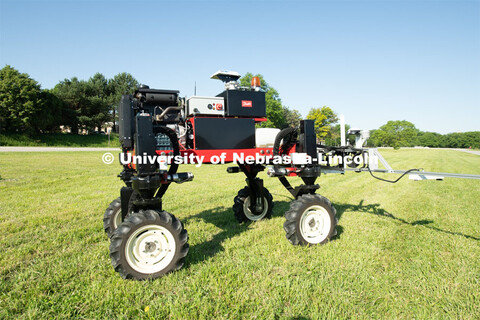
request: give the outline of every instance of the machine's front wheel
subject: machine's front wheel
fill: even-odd
[[[122,222],[122,218],[121,203],[120,197],[112,201],[106,210],[103,219],[104,229],[110,239],[114,232],[117,228]]]
[[[338,221],[336,217],[336,211],[328,199],[319,195],[313,194],[305,194],[300,196],[290,204],[290,208],[285,214],[286,220],[284,224],[287,239],[294,245],[311,245],[324,244],[336,234],[336,226]]]
[[[239,191],[237,195],[234,199],[233,211],[236,219],[240,222],[256,221],[267,218],[271,217],[273,210],[273,198],[269,191],[265,187],[263,190],[263,204],[262,202],[263,209],[257,213],[253,213],[250,208],[250,192],[249,187],[245,187]]]
[[[184,263],[184,259],[187,254],[189,249],[188,240],[188,235],[181,222],[168,212],[152,210],[143,210],[129,216],[115,231],[112,237],[110,247],[110,255],[114,269],[121,274],[122,278],[141,280],[157,278],[169,272],[180,269]]]

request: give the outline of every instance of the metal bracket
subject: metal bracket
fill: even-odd
[[[393,173],[393,169],[383,157],[376,148],[369,148],[368,151],[368,164],[371,171],[377,170],[378,168],[378,160],[380,161],[385,168],[389,173]]]

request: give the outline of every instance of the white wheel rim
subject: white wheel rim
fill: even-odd
[[[115,213],[113,217],[113,222],[114,230],[118,228],[118,227],[122,222],[122,218],[121,209],[119,208]]]
[[[257,221],[263,218],[264,218],[268,211],[268,202],[266,198],[264,196],[263,201],[263,209],[262,213],[257,215],[252,213],[250,209],[250,197],[248,196],[244,201],[243,207],[244,213],[247,218],[252,221]]]
[[[300,222],[300,232],[303,238],[309,243],[313,244],[317,244],[323,241],[328,237],[331,227],[331,221],[330,216],[326,209],[321,206],[316,205],[308,208],[302,215]]]
[[[137,230],[128,238],[125,249],[126,259],[129,265],[138,272],[148,274],[152,274],[161,271],[167,267],[173,259],[175,254],[176,246],[175,240],[171,232],[162,226],[154,225],[146,225]]]

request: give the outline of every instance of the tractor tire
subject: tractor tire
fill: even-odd
[[[250,196],[249,187],[245,187],[239,191],[237,195],[234,199],[233,211],[236,219],[240,223],[244,222],[257,221],[263,219],[267,219],[271,217],[273,210],[273,198],[269,191],[265,188],[263,189],[264,197],[264,209],[261,214],[256,215],[252,213],[249,207],[250,203]]]
[[[284,229],[286,233],[286,237],[292,245],[311,245],[324,244],[337,234],[336,227],[338,220],[336,217],[336,210],[327,198],[316,194],[305,194],[300,196],[290,204],[290,208],[285,214],[286,220],[284,224]]]
[[[106,210],[103,220],[104,224],[104,229],[110,239],[111,238],[115,230],[123,221],[122,217],[121,204],[121,198],[119,197],[113,201]],[[128,208],[128,212],[125,217],[126,218],[133,212],[137,211],[137,209],[133,202],[140,197],[137,191],[133,191],[130,198]]]
[[[110,203],[104,214],[103,221],[104,229],[108,237],[111,238],[115,230],[122,223],[122,219],[121,202],[120,197]]]
[[[188,238],[188,233],[184,228],[182,223],[171,214],[165,211],[147,210],[142,210],[127,217],[123,223],[118,226],[111,239],[110,250],[110,255],[113,267],[125,279],[145,280],[158,278],[172,271],[178,270],[183,266],[185,257],[189,251]]]

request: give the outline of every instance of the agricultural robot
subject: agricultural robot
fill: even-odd
[[[320,174],[330,172],[343,173],[347,170],[362,171],[375,172],[387,172],[409,174],[415,179],[439,179],[445,176],[455,177],[455,174],[430,173],[415,169],[404,171],[393,170],[379,154],[376,149],[364,149],[363,144],[368,137],[368,131],[354,130],[349,131],[357,137],[354,145],[328,146],[317,143],[313,120],[302,120],[298,128],[277,129],[257,128],[256,124],[266,121],[265,93],[260,87],[260,79],[253,77],[251,87],[241,87],[237,81],[241,76],[237,72],[219,71],[211,77],[225,82],[225,90],[214,97],[193,96],[187,99],[179,97],[179,91],[151,89],[147,86],[140,86],[133,95],[123,95],[119,105],[119,129],[122,152],[120,156],[124,170],[118,175],[126,185],[120,189],[120,197],[110,204],[104,215],[104,228],[110,239],[110,255],[114,269],[124,278],[143,280],[156,278],[172,271],[180,269],[189,250],[187,230],[175,216],[163,210],[162,199],[171,183],[181,183],[193,180],[193,174],[189,172],[178,172],[179,163],[237,163],[227,169],[227,173],[243,173],[246,177],[246,186],[234,197],[233,214],[240,224],[268,218],[272,215],[273,197],[265,187],[259,173],[266,170],[269,177],[277,177],[294,198],[285,216],[284,228],[288,241],[294,245],[313,245],[324,244],[336,235],[337,218],[335,208],[328,199],[316,193],[320,186],[315,183]],[[293,188],[286,177],[300,177],[303,183]],[[331,159],[359,159],[363,161],[336,162]],[[379,169],[377,159],[381,161],[386,169]],[[480,178],[479,176],[467,175],[467,178]],[[343,129],[341,141],[345,141]]]

